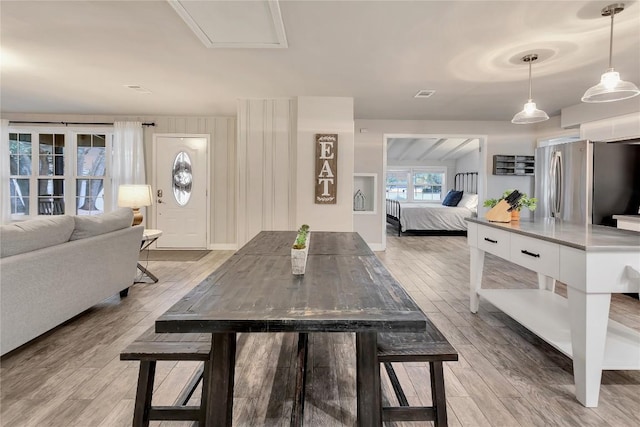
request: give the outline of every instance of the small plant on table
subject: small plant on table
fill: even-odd
[[[302,275],[305,273],[307,256],[310,237],[309,226],[304,223],[298,230],[295,242],[292,246],[291,253],[292,273],[295,275]]]
[[[293,246],[293,249],[304,249],[306,246],[307,237],[309,232],[309,227],[307,224],[303,224],[298,230],[298,234],[297,235],[296,240]]]

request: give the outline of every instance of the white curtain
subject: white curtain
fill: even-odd
[[[118,189],[120,184],[146,184],[144,153],[143,131],[141,122],[114,122],[114,128],[112,173],[112,208],[117,208]]]
[[[0,120],[0,171],[1,177],[0,181],[2,185],[0,189],[0,219],[2,224],[8,223],[10,219],[10,188],[9,184],[10,166],[10,161],[8,120]]]

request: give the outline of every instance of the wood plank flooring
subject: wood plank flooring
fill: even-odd
[[[575,401],[571,361],[485,301],[476,316],[468,310],[469,251],[464,237],[404,236],[397,238],[392,231],[388,236],[388,251],[377,255],[460,353],[460,362],[444,363],[450,426],[638,426],[640,422],[640,371],[606,371],[603,376],[598,408],[585,408]],[[9,427],[42,426],[114,427],[131,425],[138,363],[119,361],[119,352],[152,324],[157,317],[231,255],[230,251],[213,251],[200,260],[191,262],[149,261],[148,268],[161,279],[157,284],[141,283],[132,287],[128,297],[121,300],[114,296],[44,336],[2,358],[0,362],[0,425]],[[291,409],[295,376],[294,362],[296,342],[293,334],[240,334],[238,340],[234,417],[234,426],[287,426]],[[354,336],[350,334],[312,334],[310,338],[309,371],[305,409],[305,426],[354,426],[356,413]],[[153,404],[172,404],[197,365],[192,362],[159,362]],[[483,287],[536,287],[536,276],[531,272],[487,255]],[[411,404],[430,404],[428,368],[424,363],[394,364]],[[640,330],[640,302],[617,294],[613,299],[611,318]],[[152,422],[155,427],[188,427],[190,422]],[[383,375],[383,395],[392,396],[389,380]],[[425,423],[390,423],[394,426],[429,426]],[[567,290],[560,285],[557,291],[562,294]]]

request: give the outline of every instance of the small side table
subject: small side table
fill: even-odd
[[[155,229],[145,229],[142,236],[140,252],[141,252],[148,248],[152,244],[162,235],[162,231]],[[152,273],[138,262],[137,267],[142,273],[148,277],[153,280],[153,283],[157,283],[159,279]]]

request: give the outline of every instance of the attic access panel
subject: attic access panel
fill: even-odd
[[[250,1],[208,1],[166,0],[204,44],[207,48],[284,48],[288,47],[278,0]]]

